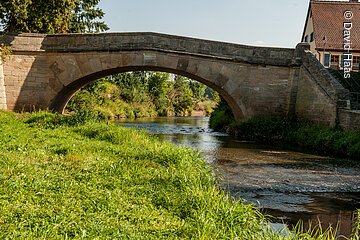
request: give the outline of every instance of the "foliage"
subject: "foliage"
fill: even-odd
[[[76,0],[50,0],[52,1],[42,0],[33,1],[31,0],[5,0],[1,2],[0,9],[0,21],[3,29],[8,32],[28,32],[51,33],[64,33],[69,31],[69,27],[72,16],[72,12],[75,7]]]
[[[175,81],[171,79],[170,74],[166,73],[152,72],[128,72],[110,76],[97,81],[86,86],[73,97],[67,106],[67,110],[71,112],[75,112],[81,109],[87,109],[91,111],[97,111],[106,112],[109,118],[118,117],[124,118],[125,117],[131,118],[138,117],[166,116],[174,114],[178,116],[186,116],[195,106],[201,106],[200,111],[210,114],[217,103],[217,102],[204,96],[206,87],[199,83],[193,83],[187,78],[176,76]],[[193,89],[204,89],[194,93]],[[209,90],[208,93],[213,93]],[[216,97],[216,94],[211,95]],[[196,86],[195,88],[190,86]]]
[[[246,139],[250,139],[253,141],[264,143],[275,143],[279,141],[285,141],[284,136],[289,133],[289,130],[294,126],[289,121],[280,118],[263,116],[258,116],[260,117],[255,117],[243,122],[237,123],[233,123],[228,126],[228,130],[231,132],[235,132],[236,135],[242,138]]]
[[[7,32],[24,32],[47,33],[89,32],[96,32],[106,30],[109,28],[102,22],[100,22],[96,19],[101,19],[104,15],[103,11],[95,6],[99,3],[99,0],[21,0],[3,0],[0,5],[0,27]]]
[[[110,77],[111,81],[117,85],[121,90],[121,97],[128,102],[135,102],[139,103],[143,102],[147,102],[149,101],[149,97],[147,93],[147,79],[146,72],[142,72],[140,71],[138,72],[137,72],[117,74]]]
[[[191,108],[194,104],[193,93],[191,89],[189,84],[190,80],[182,76],[175,76],[175,81],[174,86],[169,98],[174,108],[175,113],[183,115],[185,115],[192,110]]]
[[[328,69],[328,70],[335,78],[339,80],[339,81],[343,86],[343,87],[347,89],[351,92],[355,92],[360,93],[360,73],[358,72],[351,72],[351,77],[347,79],[344,78],[344,72],[345,71],[341,70]]]
[[[196,81],[192,81],[192,79],[189,83],[189,85],[194,97],[195,98],[201,101],[205,97],[206,89],[207,89],[206,85],[200,83]]]
[[[160,116],[167,116],[168,112],[173,109],[172,108],[170,100],[168,97],[171,90],[173,86],[170,81],[169,82],[170,77],[168,73],[161,73],[157,72],[155,73],[150,75],[148,79],[148,83],[147,87],[151,98],[155,105],[156,109]]]
[[[265,116],[258,116],[242,122],[225,122],[215,114],[211,116],[213,126],[224,129],[242,139],[249,140],[274,145],[279,145],[287,147],[300,148],[313,151],[317,153],[322,154],[359,159],[360,157],[360,131],[347,131],[336,128],[327,127],[308,122],[296,122],[280,118]],[[227,115],[221,115],[225,119]]]
[[[273,145],[279,145],[292,148],[300,148],[316,152],[316,153],[356,159],[360,159],[360,131],[348,131],[337,128],[332,128],[309,122],[302,122],[281,118],[269,116],[259,116],[240,122],[236,122],[233,117],[230,108],[223,99],[210,117],[210,127],[219,131],[224,131],[243,139]]]
[[[226,102],[222,97],[221,100],[219,104],[211,114],[210,117],[209,124],[210,128],[211,128],[217,131],[222,131],[226,132],[229,125],[235,121],[234,118],[232,111]]]
[[[358,209],[357,211],[356,218],[357,216],[357,221],[354,227],[354,235],[352,239],[355,240],[356,240],[360,239],[360,209]]]
[[[70,26],[70,32],[74,33],[97,32],[102,32],[110,29],[103,21],[98,21],[104,17],[104,13],[101,9],[96,7],[99,4],[100,0],[77,0],[75,10],[74,8]]]
[[[7,59],[10,54],[11,56],[11,47],[3,44],[0,44],[0,65],[2,61],[3,62]]]

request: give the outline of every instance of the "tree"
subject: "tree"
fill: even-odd
[[[170,99],[174,107],[175,113],[178,115],[184,115],[194,106],[194,102],[192,92],[189,85],[190,80],[187,78],[182,76],[176,75],[174,80],[175,80],[173,92],[170,95]]]
[[[101,0],[78,0],[75,7],[71,21],[70,28],[70,32],[84,33],[85,32],[100,32],[108,30],[110,28],[102,21],[98,21],[104,17],[104,13],[102,9],[96,7]]]
[[[127,102],[133,102],[140,103],[144,102],[149,101],[149,98],[147,88],[147,79],[146,72],[140,71],[136,71],[138,72],[129,72],[112,75],[113,76],[109,77],[110,81],[114,83],[120,87],[121,91],[121,98]]]
[[[73,11],[76,5],[76,0],[1,0],[0,5],[0,23],[5,32],[24,32],[47,33],[68,33]]]
[[[191,81],[193,80],[189,81],[189,85],[191,90],[192,90],[193,96],[196,101],[202,101],[205,95],[205,93],[207,86],[196,81]]]
[[[166,116],[171,107],[170,106],[170,101],[168,97],[169,93],[170,92],[173,85],[170,84],[170,76],[168,73],[154,72],[149,74],[148,83],[147,85],[149,94],[151,96],[152,100],[155,104],[156,110],[161,116]]]
[[[100,31],[107,30],[108,28],[105,23],[96,21],[104,16],[104,12],[95,6],[100,0],[0,0],[0,28],[7,32],[23,32],[46,33],[56,33],[81,32]]]

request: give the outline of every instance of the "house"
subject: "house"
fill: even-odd
[[[309,6],[301,42],[308,42],[310,45],[310,50],[325,67],[340,70],[351,71],[359,71],[360,67],[360,1],[337,1],[311,0]]]

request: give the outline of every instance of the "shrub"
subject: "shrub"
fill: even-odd
[[[347,131],[336,128],[332,128],[311,123],[301,123],[279,118],[269,117],[264,116],[262,117],[255,117],[247,121],[225,125],[228,132],[242,139],[264,143],[278,145],[288,147],[299,147],[305,150],[310,150],[317,153],[342,157],[348,157],[356,159],[360,159],[360,131]]]
[[[235,122],[232,112],[232,111],[224,99],[222,99],[217,107],[212,113],[210,117],[209,124],[210,128],[211,128],[217,131],[228,131],[228,127]]]

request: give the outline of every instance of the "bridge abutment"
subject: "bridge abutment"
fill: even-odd
[[[4,76],[3,63],[1,59],[0,60],[0,110],[7,110],[7,101],[6,94],[5,83]]]

